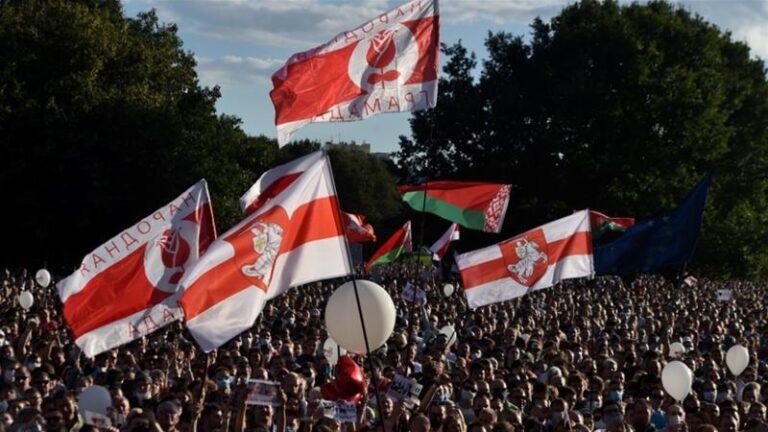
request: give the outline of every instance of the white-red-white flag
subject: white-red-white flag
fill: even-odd
[[[321,156],[288,186],[215,241],[204,256],[184,277],[180,284],[186,289],[180,300],[188,330],[206,352],[213,350],[253,325],[268,300],[285,292],[292,287],[319,280],[351,274],[353,270],[349,263],[344,225],[340,215],[328,158]]]
[[[373,227],[369,224],[365,223],[365,216],[344,212],[346,231],[346,235],[349,242],[353,243],[376,242],[376,236]]]
[[[214,219],[206,182],[201,180],[172,201],[89,253],[82,261],[79,269],[56,285],[63,305],[63,316],[75,339],[75,343],[90,357],[146,335],[180,318],[182,314],[177,302],[181,293],[178,283],[193,264],[216,238]]]
[[[413,0],[401,6],[380,15],[352,30],[342,32],[326,43],[304,52],[294,54],[272,77],[273,87],[270,96],[275,107],[278,144],[282,146],[289,142],[293,133],[310,122],[354,121],[385,112],[397,112],[421,110],[436,106],[437,94],[439,41],[439,21],[438,0]]]
[[[461,274],[469,306],[473,308],[522,296],[532,291],[550,287],[565,279],[593,276],[594,270],[589,212],[584,210],[544,225],[498,244],[474,251],[459,255],[456,260]]]
[[[449,249],[451,241],[456,241],[460,239],[460,228],[458,224],[454,223],[449,226],[447,231],[430,247],[430,250],[433,254],[433,261],[441,261]]]
[[[325,157],[322,152],[318,151],[309,154],[273,168],[263,173],[257,181],[244,193],[240,199],[240,204],[241,208],[246,214],[250,214],[257,210],[279,194],[300,177],[306,170],[314,165],[321,159]]]

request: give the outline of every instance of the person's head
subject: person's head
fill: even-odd
[[[165,432],[174,430],[178,424],[182,411],[182,409],[174,401],[166,401],[159,404],[156,411],[156,417],[158,422]]]
[[[684,408],[677,404],[673,404],[666,408],[665,417],[667,425],[674,428],[680,428],[685,422],[685,413]]]
[[[409,424],[409,430],[415,432],[428,432],[431,430],[431,426],[429,418],[423,414],[419,413],[411,417]]]
[[[631,405],[627,407],[628,414],[630,423],[636,430],[640,430],[644,427],[650,424],[650,422],[652,411],[652,407],[650,403],[641,399],[636,401]]]

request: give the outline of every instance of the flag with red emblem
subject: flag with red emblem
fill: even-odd
[[[500,243],[481,249],[459,255],[456,260],[464,285],[465,292],[470,307],[474,308],[519,297],[536,290],[550,287],[565,279],[593,276],[594,270],[589,212],[584,210],[541,226]]]
[[[433,261],[441,261],[449,249],[451,242],[456,241],[460,239],[460,228],[458,224],[454,223],[449,226],[447,231],[430,247],[430,250],[433,254]]]
[[[181,293],[178,283],[193,264],[200,258],[217,235],[206,181],[201,180],[172,201],[89,253],[82,261],[78,270],[56,285],[63,305],[63,316],[81,350],[90,357],[146,335],[180,318],[182,314],[177,302]]]
[[[344,212],[345,220],[346,234],[347,238],[350,243],[355,243],[376,242],[376,236],[373,227],[369,224],[365,224],[365,216]]]
[[[240,204],[241,208],[246,214],[250,214],[257,210],[274,198],[300,177],[302,173],[315,164],[324,157],[323,152],[317,151],[273,168],[263,173],[260,177],[246,192],[240,199]]]
[[[375,17],[354,29],[342,32],[326,43],[304,52],[294,54],[272,77],[273,89],[270,94],[275,109],[278,144],[282,146],[289,142],[294,132],[311,122],[328,122],[360,120],[380,113],[415,111],[435,107],[437,99],[439,40],[439,13],[437,0],[413,0],[405,4]]]
[[[181,284],[185,291],[180,300],[188,329],[204,351],[209,352],[252,326],[268,300],[286,292],[289,288],[319,280],[349,275],[353,272],[348,259],[345,231],[334,190],[332,176],[327,156],[311,154],[314,161],[289,185],[214,242],[201,260],[185,274]]]

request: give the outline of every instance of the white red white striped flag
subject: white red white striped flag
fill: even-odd
[[[441,261],[447,252],[452,241],[456,241],[460,239],[460,228],[458,224],[452,223],[448,229],[430,248],[430,250],[433,254],[433,261]]]
[[[533,291],[550,287],[565,279],[593,276],[594,272],[589,212],[584,210],[544,225],[498,244],[457,256],[457,263],[463,280],[465,292],[470,307],[474,308],[519,297]]]
[[[324,158],[323,152],[317,151],[309,154],[273,168],[263,173],[259,178],[240,199],[240,204],[241,208],[246,214],[250,214],[257,210],[279,194],[299,178],[299,176],[309,168],[316,164],[320,159]]]
[[[349,242],[353,243],[376,242],[377,239],[373,227],[369,224],[365,224],[365,216],[344,212],[344,216],[346,217],[346,234]]]
[[[181,282],[185,290],[180,302],[185,314],[186,326],[204,351],[211,351],[252,326],[268,300],[285,292],[290,288],[318,280],[343,276],[353,273],[348,260],[345,233],[333,187],[333,181],[328,159],[321,154],[313,156],[315,162],[286,188],[219,238],[195,267],[191,269]]]
[[[293,133],[310,122],[337,122],[361,120],[379,113],[424,110],[435,106],[437,99],[439,40],[439,15],[438,0],[413,0],[371,19],[357,28],[342,32],[324,44],[303,52],[293,54],[272,77],[273,89],[269,94],[275,108],[275,121],[278,143],[281,147],[289,142]]]
[[[199,258],[217,236],[206,181],[201,180],[172,201],[86,255],[77,271],[56,285],[62,302],[64,319],[71,330],[78,346],[90,357],[146,335],[180,318],[182,313],[177,303],[181,293],[178,284],[184,274]]]

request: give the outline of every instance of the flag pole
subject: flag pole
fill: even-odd
[[[356,282],[357,276],[352,258],[348,240],[345,233],[343,242],[345,247],[348,263],[353,272],[352,277],[353,291],[354,291],[356,303],[361,325],[366,351],[366,357],[374,388],[379,416],[381,419],[381,429],[384,430],[383,424],[384,424],[382,404],[379,389],[379,382],[374,369],[370,351],[370,347],[359,295],[357,284]],[[335,179],[333,175],[331,161],[327,151],[323,149],[323,154],[327,161],[328,167],[330,174],[332,189],[334,194],[337,198],[337,215],[340,224],[344,219],[342,214],[340,205],[338,205],[339,197],[335,183]]]
[[[420,227],[419,244],[415,255],[415,262],[414,266],[415,276],[415,282],[418,283],[420,264],[419,255],[423,245],[425,221],[425,213],[429,180],[424,182],[424,190],[422,203]],[[414,287],[410,309],[409,316],[410,316],[408,334],[408,345],[411,345],[413,341],[413,325],[415,321],[414,312],[415,312],[416,290],[417,286],[415,283]]]

